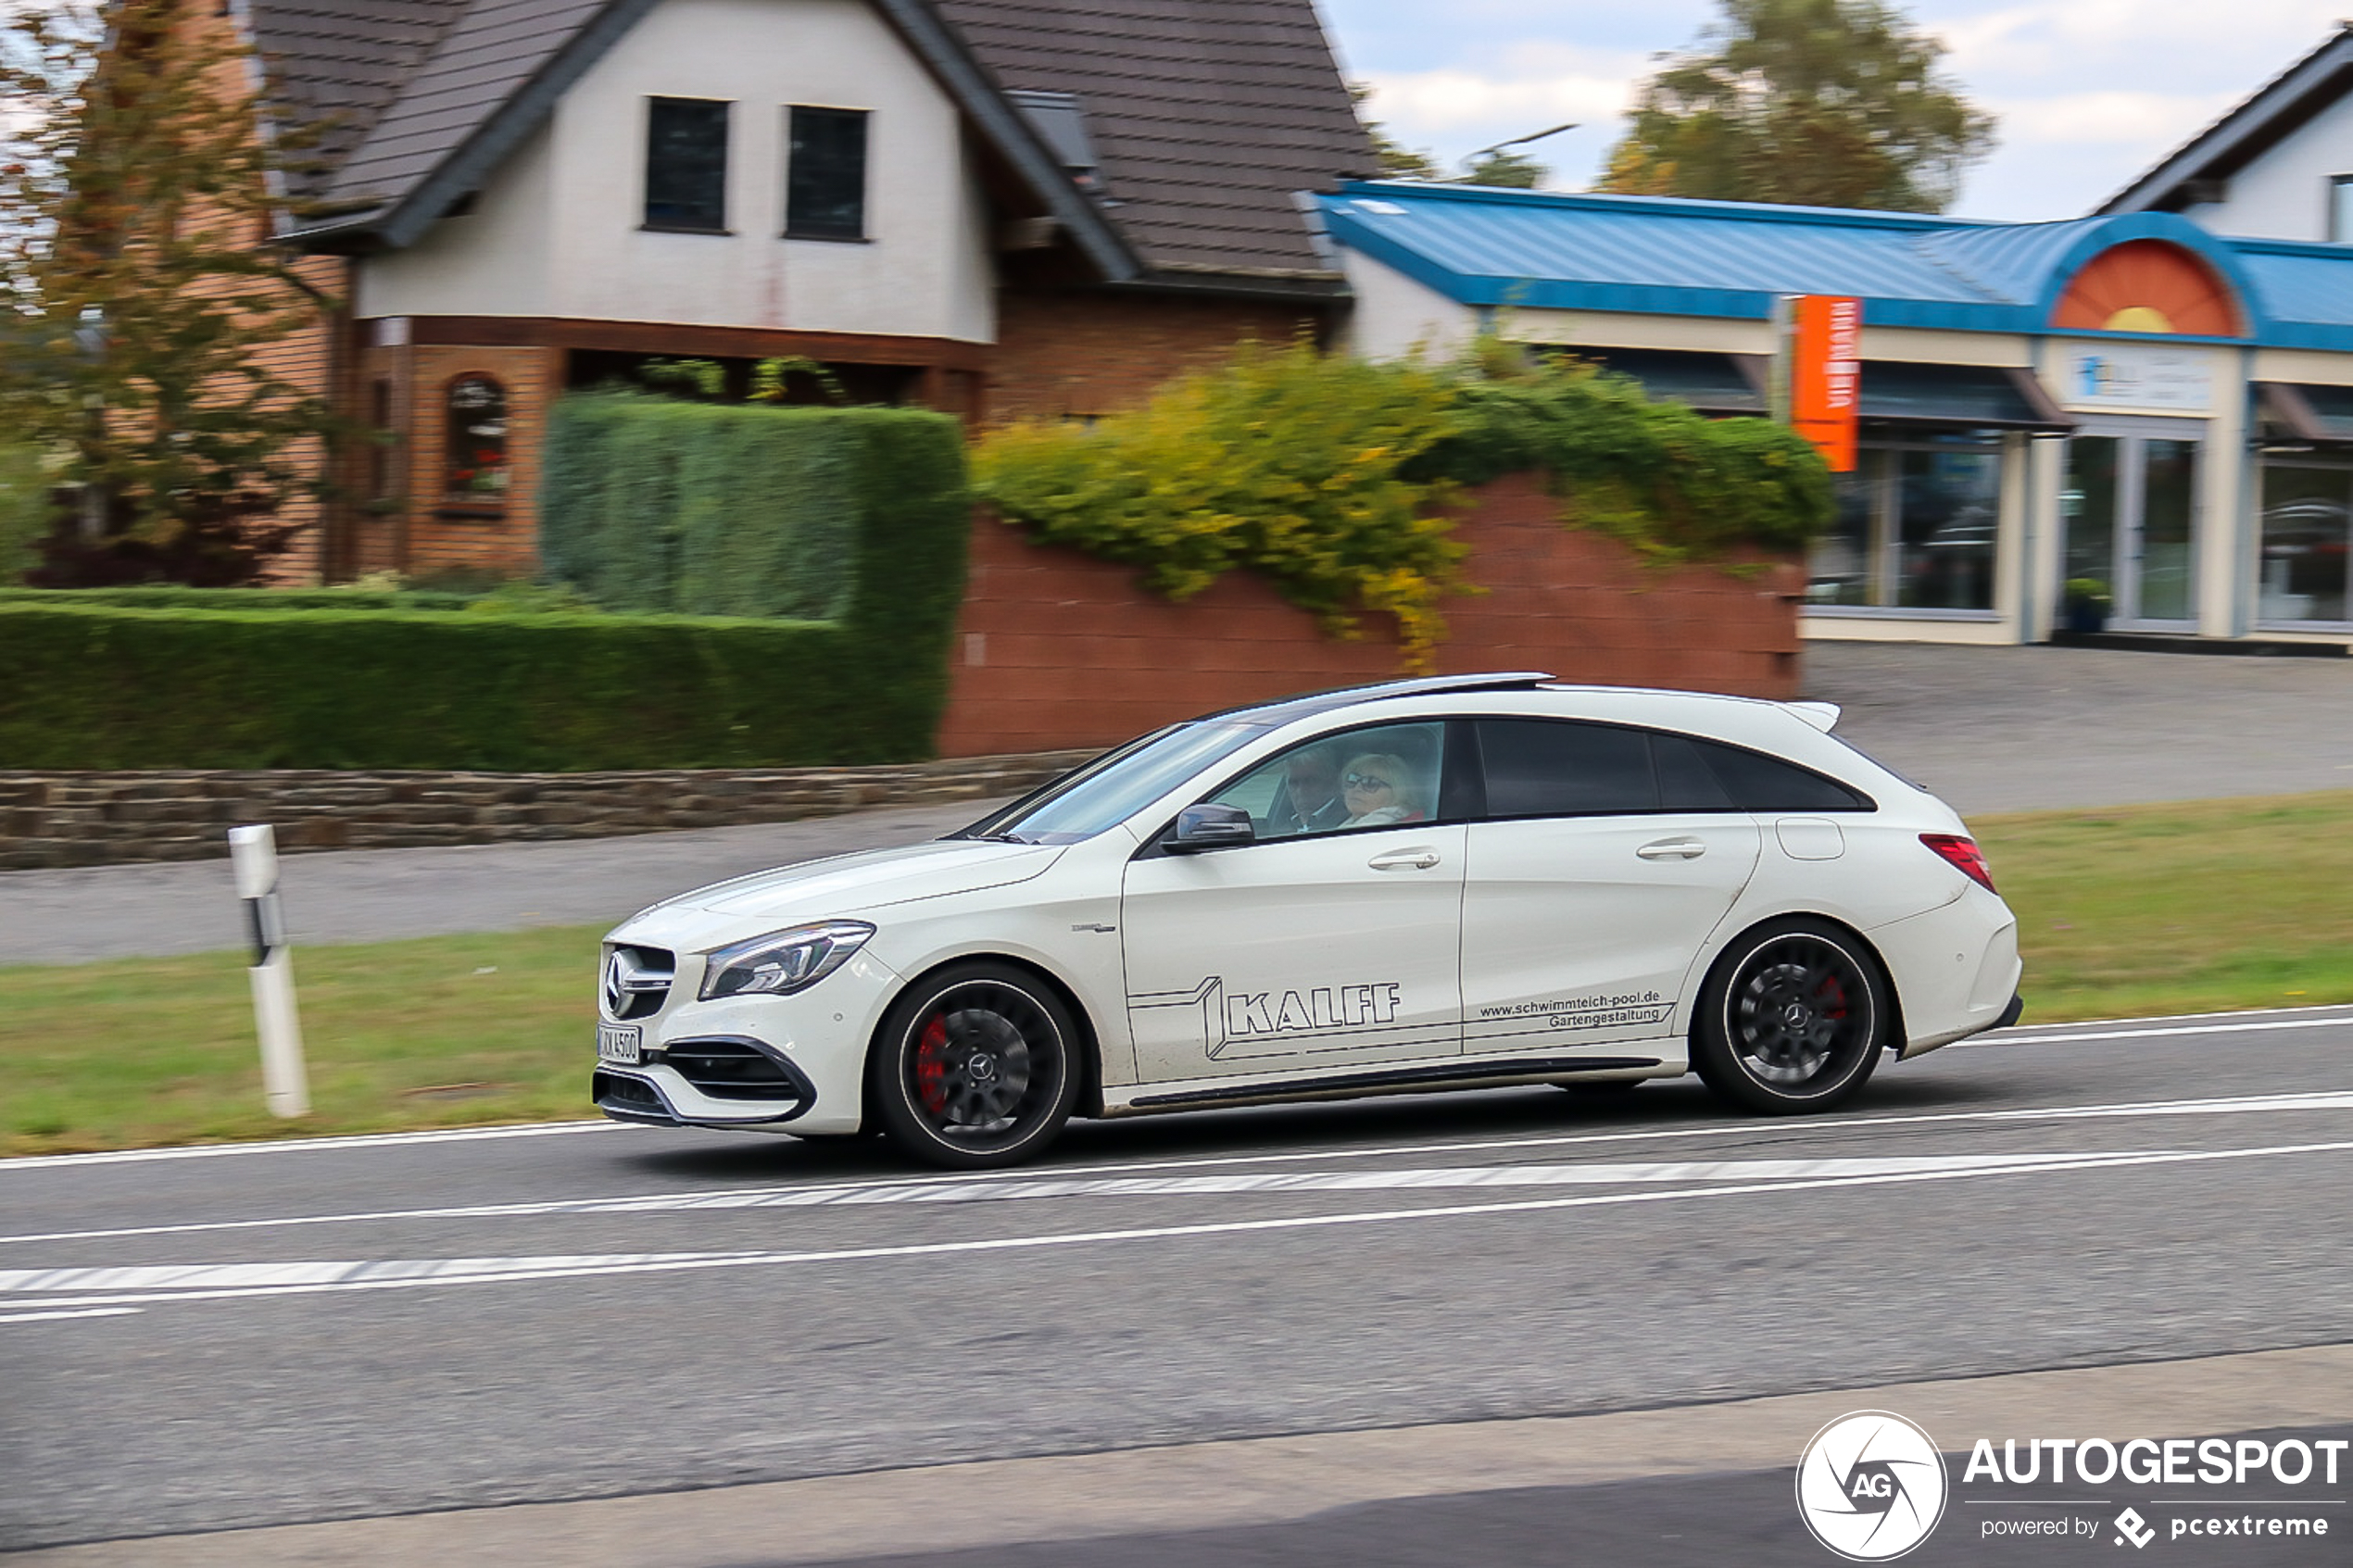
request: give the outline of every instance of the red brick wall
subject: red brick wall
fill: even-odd
[[[369,348],[360,353],[350,413],[362,421],[372,420],[375,383],[388,383],[393,444],[378,461],[386,484],[375,508],[355,506],[355,539],[348,554],[354,574],[390,569],[415,577],[455,567],[477,568],[522,577],[536,571],[536,499],[547,411],[563,386],[563,353],[560,349],[510,346],[482,347],[434,345]],[[445,495],[447,420],[446,401],[450,383],[468,374],[488,375],[506,391],[510,483],[495,502]],[[371,489],[364,458],[351,481],[355,492]]]
[[[1068,549],[1033,546],[1009,526],[986,517],[975,523],[971,584],[951,660],[951,695],[939,742],[943,757],[1111,745],[1164,723],[1243,702],[1398,675],[1400,650],[1379,618],[1366,618],[1365,641],[1336,642],[1257,577],[1232,572],[1189,602],[1174,605],[1136,586],[1134,571]],[[1531,476],[1513,476],[1481,488],[1456,535],[1472,547],[1466,574],[1490,592],[1444,605],[1451,633],[1437,654],[1440,672],[1537,669],[1579,683],[1706,689],[1781,699],[1798,696],[1797,568],[1783,560],[1745,580],[1709,565],[1654,573],[1614,540],[1563,526],[1556,503]]]
[[[991,424],[1023,419],[1053,420],[1112,413],[1139,403],[1159,384],[1180,372],[1220,361],[1247,338],[1277,347],[1318,328],[1321,318],[1316,309],[1292,305],[1170,296],[1005,290],[999,296],[999,341],[989,358],[983,419]]]

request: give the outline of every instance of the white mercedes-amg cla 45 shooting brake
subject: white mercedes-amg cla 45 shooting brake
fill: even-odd
[[[605,942],[593,1099],[607,1115],[632,1122],[836,1137],[879,1130],[917,1160],[963,1169],[1011,1163],[1040,1151],[1072,1116],[1108,1117],[1282,1100],[1530,1084],[1624,1085],[1695,1071],[1725,1100],[1760,1113],[1824,1110],[1859,1091],[1885,1053],[1910,1058],[2018,1017],[2016,923],[1960,818],[1944,803],[1834,737],[1835,708],[1689,693],[1560,685],[1537,673],[1412,680],[1268,703],[1177,724],[1112,751],[945,839],[775,869],[682,895],[631,917]]]

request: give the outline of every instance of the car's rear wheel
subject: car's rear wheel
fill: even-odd
[[[1770,1114],[1825,1110],[1847,1099],[1867,1083],[1883,1048],[1892,1015],[1887,980],[1877,960],[1854,936],[1822,922],[1791,918],[1768,923],[1742,935],[1714,967],[1702,994],[1692,1041],[1694,1068],[1715,1092],[1744,1108]]]
[[[869,1061],[871,1100],[887,1137],[908,1154],[937,1166],[975,1169],[1014,1163],[1038,1152],[1057,1135],[1073,1110],[1078,1087],[1078,1030],[1062,1000],[1036,977],[1012,965],[977,961],[942,969],[905,993],[888,1012]]]

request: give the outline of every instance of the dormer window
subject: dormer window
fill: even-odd
[[[798,239],[858,240],[867,238],[864,223],[869,111],[796,106],[788,108],[788,157],[786,237]]]
[[[657,97],[648,100],[644,214],[643,227],[648,230],[710,233],[726,233],[726,185],[730,104],[724,101]]]
[[[1102,191],[1098,157],[1089,137],[1084,109],[1077,96],[1066,93],[1022,90],[1006,94],[1050,147],[1077,187],[1098,196]]]

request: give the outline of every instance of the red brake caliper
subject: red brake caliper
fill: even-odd
[[[1821,1005],[1817,1009],[1824,1017],[1833,1020],[1843,1020],[1848,1013],[1843,983],[1836,975],[1826,977],[1818,993]]]
[[[925,1109],[934,1116],[945,1115],[947,1109],[947,1032],[944,1014],[936,1014],[925,1027],[918,1046],[915,1071],[917,1091]]]

